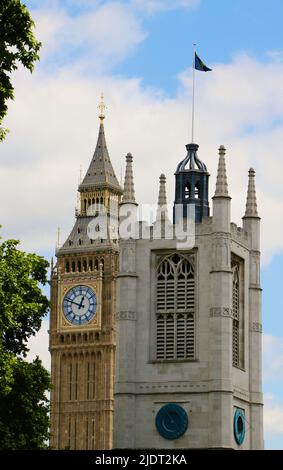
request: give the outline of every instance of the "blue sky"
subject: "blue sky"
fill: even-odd
[[[115,73],[126,74],[130,76],[143,76],[145,86],[160,87],[169,94],[175,94],[178,83],[176,77],[179,73],[190,65],[192,60],[192,44],[196,43],[199,52],[210,65],[216,62],[229,63],[234,54],[242,50],[265,62],[269,62],[268,51],[277,50],[282,41],[281,21],[283,12],[283,3],[279,0],[272,1],[272,7],[269,1],[219,0],[203,0],[198,8],[185,10],[178,9],[145,18],[144,23],[146,30],[151,32],[136,53],[122,64],[114,69]]]
[[[21,239],[25,249],[35,250],[50,258],[54,252],[57,226],[61,225],[62,241],[72,227],[80,164],[86,170],[95,144],[97,132],[97,105],[101,91],[105,92],[107,109],[106,129],[108,145],[117,176],[123,168],[124,156],[130,150],[134,155],[137,196],[140,202],[156,202],[159,174],[164,171],[167,176],[168,199],[172,202],[174,186],[173,174],[177,163],[183,158],[190,125],[192,44],[197,43],[198,54],[213,71],[208,74],[197,73],[196,104],[196,134],[202,160],[206,162],[211,173],[210,192],[214,190],[218,146],[226,144],[229,188],[232,199],[232,217],[240,226],[245,204],[248,168],[252,165],[256,169],[259,212],[262,217],[262,239],[263,261],[262,270],[264,345],[264,390],[266,394],[266,448],[283,448],[283,336],[283,303],[280,286],[283,275],[283,187],[282,183],[283,89],[283,35],[282,30],[283,0],[130,0],[126,1],[70,0],[25,0],[37,23],[37,33],[43,44],[41,60],[32,76],[21,69],[14,77],[16,100],[10,105],[7,125],[11,131],[1,150],[1,175],[0,194],[3,199],[10,194],[10,203],[2,212],[3,235]],[[8,182],[16,177],[18,193],[10,193]]]

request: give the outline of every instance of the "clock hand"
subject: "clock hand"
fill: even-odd
[[[79,303],[75,302],[68,298],[66,298],[67,301],[78,306],[79,306],[79,310],[80,308],[84,308],[84,305],[82,305],[82,301]]]
[[[84,305],[82,304],[84,299],[84,297],[82,297],[81,301],[78,308],[79,308],[79,310],[82,308],[84,308]]]

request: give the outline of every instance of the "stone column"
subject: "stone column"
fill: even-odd
[[[117,313],[116,317],[117,333],[116,364],[115,369],[116,371],[114,393],[114,425],[113,448],[135,448],[135,366],[136,362],[135,358],[136,350],[136,294],[137,286],[136,263],[136,240],[137,204],[135,200],[134,183],[132,165],[133,157],[129,152],[126,157],[126,168],[124,188],[124,193],[119,213],[120,229],[120,260],[119,273],[117,277]]]
[[[263,409],[262,386],[262,330],[261,307],[261,294],[262,290],[260,286],[260,218],[258,215],[256,197],[255,185],[254,181],[255,177],[255,170],[249,169],[249,179],[247,196],[246,211],[243,220],[243,229],[249,233],[250,242],[249,277],[249,375],[250,397],[251,404],[250,407],[250,423],[251,421],[250,433],[251,449],[263,449]]]
[[[230,236],[230,207],[231,199],[228,194],[225,160],[225,149],[222,145],[219,150],[219,161],[215,195],[213,199],[213,224],[212,247],[211,290],[211,304],[209,326],[210,331],[209,350],[209,363],[210,397],[209,401],[210,413],[210,420],[209,447],[224,448],[229,448],[233,447],[232,438],[232,432],[233,426],[232,421],[233,399],[232,368],[232,282]]]
[[[118,294],[117,299],[117,315],[116,319],[117,331],[116,366],[115,388],[114,399],[114,429],[113,448],[135,448],[135,380],[136,328],[136,300],[137,278],[135,271],[135,240],[120,241],[120,254],[121,270],[118,276],[117,290]]]

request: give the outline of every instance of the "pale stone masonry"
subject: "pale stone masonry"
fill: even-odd
[[[250,169],[247,208],[243,221],[243,229],[231,223],[231,199],[228,192],[225,158],[225,149],[222,145],[219,150],[219,161],[215,195],[213,197],[213,216],[203,215],[200,222],[196,223],[195,246],[189,250],[179,250],[176,239],[154,239],[152,227],[148,227],[148,238],[120,240],[120,271],[118,275],[117,304],[117,337],[114,418],[114,448],[202,448],[263,449],[263,436],[261,366],[261,292],[260,283],[259,218],[257,214],[254,181],[254,171]],[[184,162],[189,164],[189,170],[184,169],[184,165],[179,164],[181,181],[186,181],[184,193],[189,203],[201,206],[202,201],[193,201],[195,196],[199,198],[206,186],[207,170],[195,153],[196,146],[186,146],[193,155]],[[157,275],[163,262],[166,271],[175,261],[179,267],[183,264],[192,266],[194,284],[187,282],[188,290],[194,285],[194,296],[191,295],[186,312],[179,308],[183,293],[183,275],[176,278],[176,282],[167,278],[162,292],[163,278]],[[166,409],[167,404],[179,405],[188,416],[188,426],[180,437],[166,439],[166,426],[178,434],[178,408],[175,417],[168,414],[158,425],[158,412]],[[159,199],[166,203],[165,178],[162,174],[160,181],[161,187]],[[184,331],[178,324],[183,325],[187,317],[187,351],[183,348]],[[167,312],[160,300],[162,294],[167,304]],[[177,311],[173,311],[171,301],[173,297]],[[193,164],[198,161],[198,170]],[[191,180],[196,187],[190,187]]]

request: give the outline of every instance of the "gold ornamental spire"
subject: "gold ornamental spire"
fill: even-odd
[[[107,108],[104,101],[104,95],[102,92],[101,96],[101,100],[98,106],[98,108],[100,111],[99,118],[102,124],[105,117],[105,113],[104,113]]]

